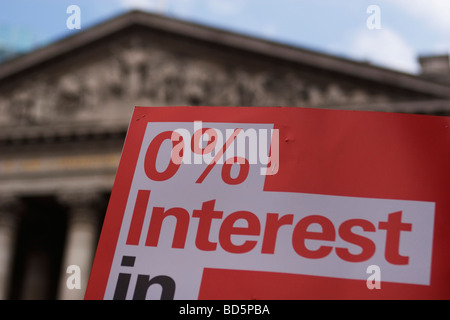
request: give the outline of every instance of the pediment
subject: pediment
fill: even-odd
[[[334,107],[344,106],[355,108],[368,104],[426,99],[430,97],[441,99],[449,97],[448,87],[424,81],[420,78],[291,47],[139,12],[131,12],[69,38],[0,66],[0,124],[3,128],[32,125],[36,126],[116,123],[127,124],[134,106],[192,105]]]

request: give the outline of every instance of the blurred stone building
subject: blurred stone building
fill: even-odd
[[[0,299],[75,299],[83,297],[103,218],[114,179],[128,125],[134,106],[206,105],[211,106],[288,106],[417,113],[435,115],[450,115],[450,73],[448,56],[420,57],[423,73],[418,76],[406,74],[332,56],[137,11],[132,11],[43,48],[0,64]],[[70,264],[81,268],[82,289],[69,290],[65,283],[70,274],[65,271]]]

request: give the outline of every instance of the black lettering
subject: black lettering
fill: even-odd
[[[159,284],[161,286],[162,290],[161,296],[161,300],[173,300],[175,292],[175,283],[173,279],[168,276],[160,275],[162,276],[157,276],[151,279],[149,275],[138,275],[138,277],[134,294],[133,300],[145,300],[146,298],[147,292],[150,286],[155,284]]]
[[[125,273],[119,273],[115,291],[114,293],[113,300],[125,300],[128,291],[129,283],[131,278],[131,274]],[[133,267],[135,262],[135,257],[131,256],[123,256],[122,259],[121,266],[128,267]]]

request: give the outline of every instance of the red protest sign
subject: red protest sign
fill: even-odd
[[[450,298],[450,263],[447,246],[450,239],[450,137],[450,118],[401,114],[292,108],[196,107],[137,107],[133,114],[113,189],[86,294],[87,299],[305,299],[361,298],[404,299]]]

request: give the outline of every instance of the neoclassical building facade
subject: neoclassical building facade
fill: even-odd
[[[422,57],[423,75],[410,75],[320,53],[138,11],[132,11],[45,47],[0,64],[0,299],[79,299],[83,296],[127,129],[134,106],[286,106],[416,113],[434,115],[450,115],[449,56]],[[81,289],[71,288],[66,284],[71,274],[66,269],[73,264],[81,269]]]

